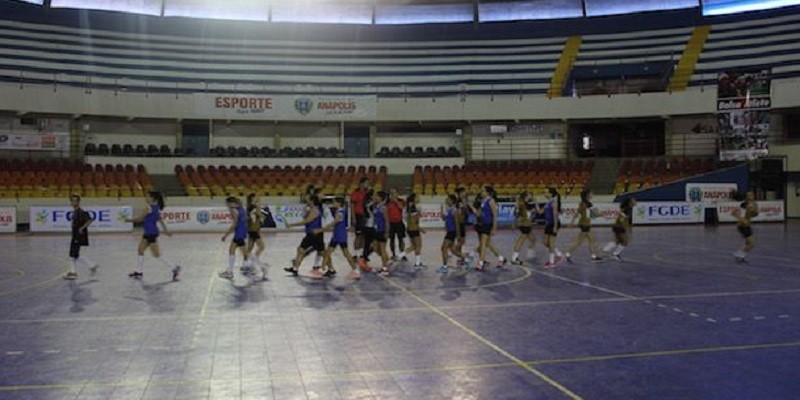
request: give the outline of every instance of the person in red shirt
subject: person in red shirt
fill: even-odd
[[[367,177],[362,177],[359,182],[359,187],[350,194],[350,200],[352,204],[351,210],[352,209],[355,220],[355,232],[356,236],[354,244],[354,248],[357,250],[364,247],[364,230],[366,219],[365,207],[367,199],[367,193],[370,187],[370,183]]]
[[[387,210],[389,221],[389,229],[390,247],[393,257],[397,262],[398,258],[395,249],[395,239],[397,239],[399,248],[403,261],[407,261],[405,254],[405,245],[404,241],[406,234],[406,228],[403,222],[403,210],[405,207],[405,203],[399,196],[398,188],[391,188],[389,200],[387,204]]]

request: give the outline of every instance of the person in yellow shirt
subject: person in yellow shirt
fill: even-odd
[[[755,247],[755,242],[751,225],[753,219],[758,216],[758,206],[755,200],[755,195],[753,191],[748,191],[745,200],[738,209],[735,209],[732,214],[737,220],[737,229],[745,241],[740,250],[734,253],[735,260],[740,263],[747,263],[746,258],[747,254]]]
[[[598,213],[591,202],[591,191],[585,188],[580,194],[581,200],[577,212],[572,219],[571,224],[575,224],[576,220],[578,221],[578,226],[581,230],[575,240],[565,255],[568,262],[573,264],[571,253],[578,249],[585,239],[588,243],[592,261],[602,261],[601,257],[597,256],[595,243],[595,239],[591,231],[591,216]]]

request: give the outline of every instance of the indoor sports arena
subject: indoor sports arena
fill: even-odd
[[[800,0],[0,0],[0,334],[0,399],[485,400],[792,400],[800,398],[800,207]]]

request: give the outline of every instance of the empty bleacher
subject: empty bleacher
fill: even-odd
[[[628,159],[623,162],[616,183],[615,194],[641,190],[669,183],[696,175],[716,170],[716,161],[710,158],[669,158],[667,159]]]
[[[431,147],[425,147],[417,146],[412,149],[412,147],[408,146],[402,148],[394,146],[396,147],[383,147],[376,153],[376,157],[383,158],[432,158],[455,157],[461,157],[461,153],[457,148],[452,146],[448,148],[441,146],[437,148]]]
[[[800,76],[800,14],[775,17],[764,17],[738,22],[714,24],[712,28],[689,85],[695,86],[708,85],[716,85],[718,73],[728,70],[747,68],[771,68],[773,80]]]
[[[72,192],[87,197],[144,197],[144,192],[153,188],[152,180],[143,166],[103,164],[91,165],[78,160],[61,159],[36,161],[27,160],[0,159],[0,198],[67,198]]]
[[[536,195],[542,195],[550,187],[556,187],[564,195],[577,195],[586,185],[593,167],[593,161],[521,161],[517,162],[497,161],[487,161],[468,164],[464,167],[416,167],[413,176],[413,192],[427,195],[443,195],[455,192],[456,187],[465,186],[471,193],[477,193],[482,185],[492,185],[501,196],[514,196],[526,190]]]
[[[323,195],[339,195],[348,194],[356,188],[361,177],[368,177],[377,191],[385,188],[387,177],[386,167],[365,166],[333,167],[329,166],[281,167],[191,166],[179,166],[175,166],[175,173],[189,196],[216,197],[231,195],[243,196],[253,192],[263,196],[297,196],[303,193],[309,184],[321,184]]]

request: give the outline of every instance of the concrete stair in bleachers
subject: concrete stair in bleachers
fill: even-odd
[[[570,71],[576,60],[582,41],[581,36],[570,36],[567,40],[557,65],[553,73],[548,93],[548,97],[552,98],[557,97],[561,97]]]
[[[614,191],[617,175],[618,177],[621,163],[619,158],[597,158],[588,183],[588,187],[596,194],[612,194]]]
[[[686,90],[693,74],[708,37],[711,30],[711,26],[705,25],[695,27],[678,64],[677,65],[670,79],[668,90],[669,92]]]
[[[153,183],[155,189],[161,191],[163,195],[168,197],[173,196],[187,196],[188,194],[183,187],[175,174],[169,175],[153,175],[151,176]]]

